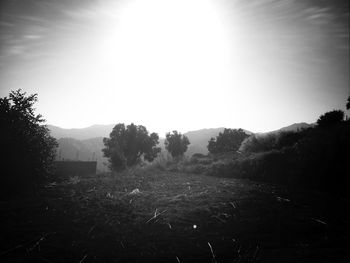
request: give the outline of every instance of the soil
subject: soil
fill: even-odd
[[[68,181],[58,183],[52,182],[38,192],[36,197],[20,197],[0,202],[1,219],[0,230],[0,262],[7,262],[200,262],[350,262],[350,201],[344,198],[298,189],[289,189],[285,187],[239,179],[212,177],[208,176],[165,171],[142,170],[116,175],[106,174],[91,178],[72,178]]]

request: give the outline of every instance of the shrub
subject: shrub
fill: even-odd
[[[318,126],[324,128],[330,127],[336,125],[340,123],[344,120],[344,112],[340,110],[334,110],[321,115],[317,121]]]
[[[326,128],[317,128],[306,130],[293,146],[285,147],[264,152],[254,153],[248,156],[244,156],[228,163],[217,163],[212,166],[211,174],[216,176],[233,177],[240,177],[277,183],[302,186],[342,195],[349,195],[350,183],[350,167],[348,159],[350,155],[350,122],[343,122],[338,125]]]
[[[238,151],[245,152],[263,152],[273,150],[276,146],[276,142],[277,138],[276,134],[267,134],[265,135],[252,135],[244,140],[241,145],[241,146]]]
[[[26,96],[25,92],[19,90],[10,92],[9,97],[0,98],[0,139],[2,162],[2,175],[1,179],[3,187],[3,192],[12,192],[16,189],[20,191],[25,191],[39,183],[43,183],[52,170],[57,144],[56,140],[51,136],[48,128],[41,124],[45,121],[40,114],[36,115],[33,107],[37,99],[37,94]]]
[[[295,148],[298,154],[298,162],[300,162],[302,166],[303,172],[302,180],[304,184],[320,188],[324,190],[341,193],[349,193],[350,183],[350,179],[348,175],[350,174],[350,169],[348,157],[350,156],[350,122],[344,122],[334,126],[326,128],[324,127],[314,130],[308,136],[301,140]]]
[[[299,131],[284,131],[276,133],[271,133],[264,135],[253,135],[244,140],[241,145],[239,151],[246,153],[252,153],[265,152],[274,150],[278,150],[282,149],[286,147],[292,147],[295,145],[310,132],[312,128],[308,129],[304,129]]]
[[[199,153],[194,153],[192,156],[192,158],[198,158],[196,159],[202,158],[206,158],[207,156],[203,154]]]
[[[249,136],[246,132],[241,129],[224,129],[224,131],[219,133],[219,135],[215,138],[211,138],[209,142],[207,147],[209,152],[213,154],[220,153],[231,152],[235,152],[239,149],[241,144],[245,138]]]

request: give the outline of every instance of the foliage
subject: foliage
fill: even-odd
[[[298,162],[300,163],[302,171],[302,179],[306,184],[319,186],[326,190],[330,190],[336,192],[349,194],[348,190],[350,186],[350,179],[348,175],[350,174],[350,167],[348,164],[348,156],[350,156],[350,122],[341,122],[340,124],[329,127],[323,127],[320,129],[315,129],[298,144],[295,150],[298,155]]]
[[[135,125],[132,123],[125,127],[124,123],[120,123],[115,126],[110,134],[110,138],[104,138],[103,140],[105,147],[103,150],[104,156],[108,158],[112,169],[118,171],[124,170],[126,167],[134,165],[140,162],[142,158],[146,160],[151,162],[157,156],[161,149],[155,146],[159,143],[159,138],[158,134],[154,133],[149,134],[149,133],[145,127],[141,125]]]
[[[0,130],[1,152],[3,168],[5,172],[2,179],[8,184],[14,187],[18,187],[22,182],[23,186],[41,182],[51,170],[55,156],[56,147],[58,146],[56,140],[50,136],[49,130],[46,126],[41,124],[45,121],[40,114],[36,115],[33,107],[37,99],[37,94],[26,96],[26,93],[19,90],[10,92],[9,97],[0,98]]]
[[[192,156],[192,158],[206,158],[207,156],[201,153],[194,153]]]
[[[228,162],[219,162],[214,164],[210,169],[209,174],[212,175],[222,177],[248,178],[254,180],[258,180],[267,181],[275,183],[283,183],[290,180],[290,171],[295,172],[291,169],[294,165],[289,165],[296,159],[291,156],[290,151],[281,151],[273,150],[271,151],[258,153],[252,155],[248,157],[244,157],[233,159]]]
[[[209,142],[207,147],[209,152],[212,153],[217,153],[232,152],[230,151],[236,152],[245,138],[249,137],[249,136],[244,130],[240,129],[224,129],[224,131],[219,133],[219,134],[216,138],[211,138]]]
[[[284,131],[276,133],[272,133],[264,135],[252,135],[243,141],[239,150],[245,153],[253,153],[264,152],[274,150],[278,150],[287,147],[292,147],[297,143],[310,132],[311,128],[307,129],[303,129],[298,131]]]
[[[350,110],[350,95],[347,100],[346,109],[349,110]]]
[[[269,134],[265,135],[259,135],[261,136],[256,135],[252,135],[244,140],[241,144],[241,146],[239,149],[239,151],[247,153],[258,152],[262,152],[271,150],[275,148],[276,140],[276,135],[274,134]]]
[[[334,110],[321,115],[317,121],[318,126],[321,127],[330,127],[336,125],[340,123],[344,120],[344,112],[341,110]]]
[[[188,146],[190,143],[188,138],[180,133],[176,131],[171,132],[173,133],[168,133],[166,134],[165,147],[168,152],[173,156],[171,157],[176,157],[183,156],[183,155],[187,150]]]
[[[237,159],[233,159],[227,163],[217,163],[213,165],[210,174],[217,176],[234,177],[243,177],[252,179],[300,186],[317,189],[323,191],[349,196],[350,178],[350,167],[348,164],[348,156],[350,156],[350,122],[342,122],[338,125],[324,128],[314,128],[301,131],[294,134],[290,133],[282,133],[282,138],[287,138],[287,143],[282,143],[285,147],[279,148],[278,144],[274,144],[275,148],[267,151],[258,152],[254,152],[249,155],[242,155]]]
[[[275,145],[275,149],[281,149],[287,147],[291,147],[295,145],[310,132],[312,128],[308,128],[310,129],[304,129],[296,131],[283,131],[278,134],[276,138]]]
[[[193,154],[189,160],[189,164],[200,164],[207,165],[212,163],[213,162],[212,158],[209,158],[211,157],[198,153],[194,153],[196,154]]]

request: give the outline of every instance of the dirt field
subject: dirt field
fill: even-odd
[[[104,175],[97,178],[80,179],[75,177],[66,182],[48,184],[36,198],[20,198],[0,203],[1,218],[0,255],[0,262],[178,262],[350,262],[350,201],[321,194],[302,191],[291,191],[284,188],[249,181],[163,171],[141,169],[118,176]]]

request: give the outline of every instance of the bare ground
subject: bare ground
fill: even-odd
[[[301,190],[291,190],[283,187],[243,180],[222,178],[149,169],[142,169],[117,176],[103,175],[99,177],[82,179],[74,178],[67,182],[47,185],[36,197],[21,198],[0,202],[1,219],[0,234],[0,262],[7,262],[219,262],[350,262],[350,201],[339,197]]]

